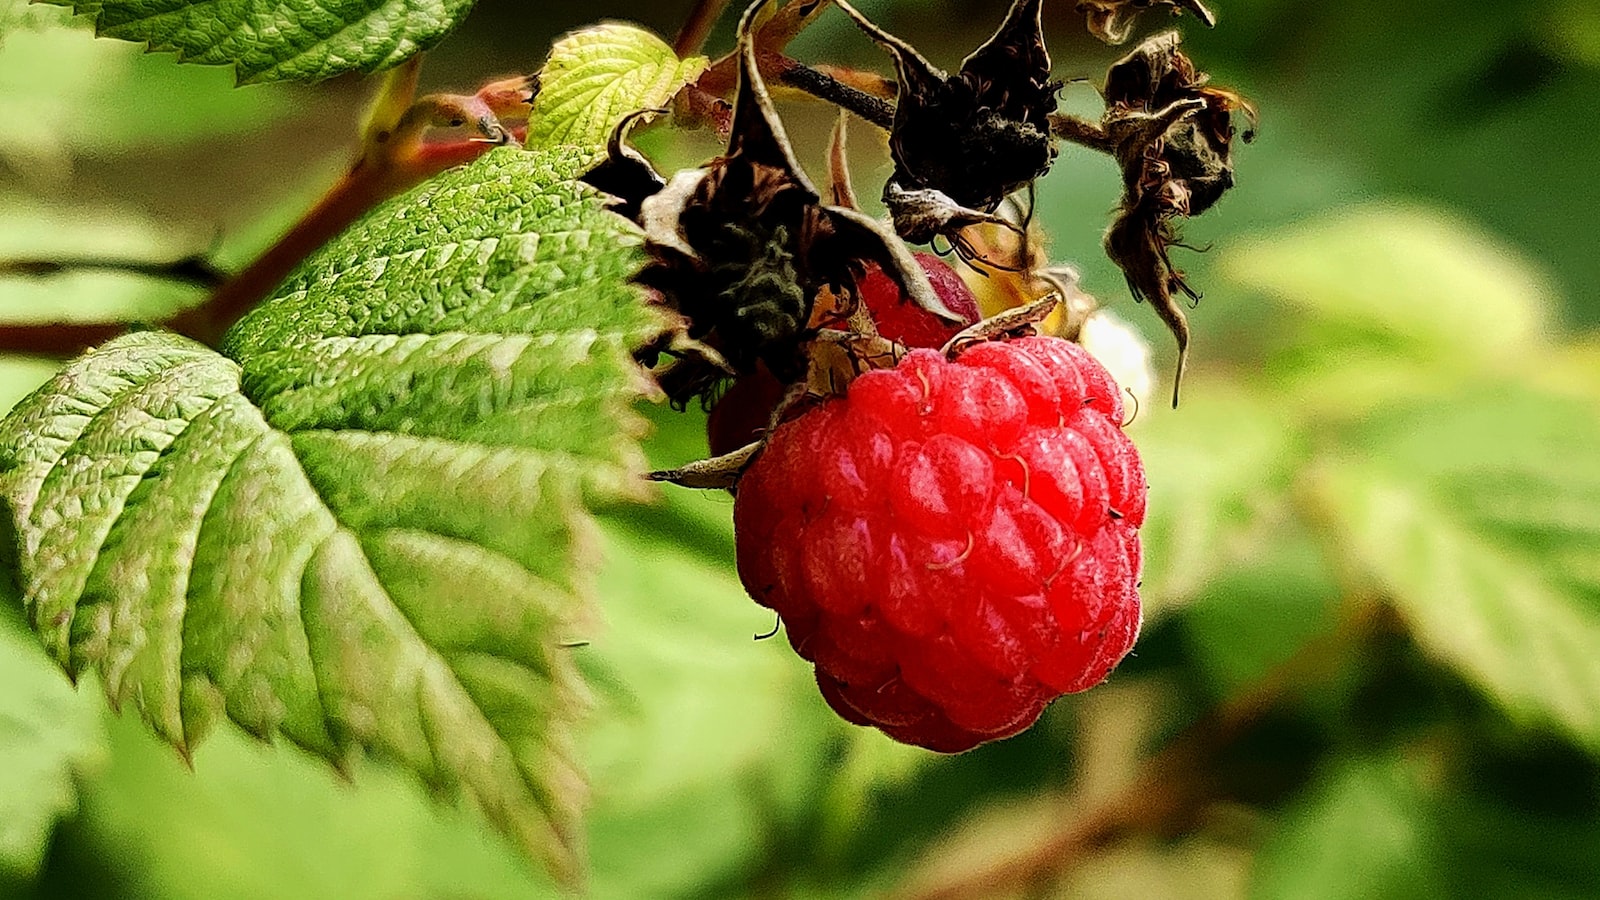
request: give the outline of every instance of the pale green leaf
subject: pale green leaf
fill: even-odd
[[[1313,511],[1330,527],[1330,542],[1360,586],[1376,590],[1402,613],[1424,649],[1464,673],[1517,720],[1553,725],[1590,749],[1600,751],[1600,571],[1591,564],[1600,531],[1600,404],[1505,390],[1462,398],[1459,402],[1400,411],[1342,436],[1345,449],[1316,464],[1306,480]]]
[[[1538,24],[1540,36],[1549,49],[1575,64],[1600,69],[1600,9],[1584,0],[1553,0],[1547,15]]]
[[[78,794],[75,779],[99,767],[106,753],[98,705],[90,696],[80,696],[13,619],[11,588],[0,587],[0,624],[0,884],[9,875],[27,877],[37,869],[43,857],[56,819],[77,810]]]
[[[137,47],[123,42],[98,40],[86,29],[57,26],[6,35],[0,45],[0,120],[8,123],[0,132],[0,160],[32,184],[63,182],[72,174],[72,162],[87,156],[103,160],[128,147],[142,152],[202,138],[217,142],[232,139],[259,141],[263,128],[295,108],[294,87],[276,86],[247,91],[231,91],[232,77],[224,70],[179,65],[171,56],[146,55]],[[184,252],[203,250],[214,238],[212,222]],[[33,5],[27,8],[66,18],[70,11],[58,7]],[[84,209],[83,197],[71,205]],[[22,216],[8,216],[9,221],[22,221]]]
[[[1443,212],[1403,206],[1369,206],[1350,209],[1261,237],[1232,244],[1219,264],[1221,273],[1237,285],[1262,292],[1335,326],[1382,343],[1385,351],[1469,361],[1483,357],[1505,359],[1541,343],[1552,325],[1553,292],[1540,272],[1515,250],[1472,225]]]
[[[52,0],[94,17],[99,35],[147,43],[151,50],[176,52],[182,62],[235,65],[241,82],[293,80],[317,81],[350,71],[369,72],[393,66],[436,43],[466,15],[475,0],[255,0]]]
[[[33,3],[28,0],[0,0],[0,47],[4,44],[9,37],[17,33],[66,25],[70,18],[70,14],[63,10]]]
[[[196,751],[191,768],[129,717],[109,720],[110,761],[82,784],[83,810],[64,842],[71,851],[95,853],[94,872],[100,883],[138,884],[136,896],[172,900],[335,898],[342,900],[392,900],[399,897],[462,897],[528,900],[561,896],[546,876],[466,812],[434,804],[414,782],[392,768],[357,760],[340,775],[318,759],[256,742],[231,729],[221,730]]]
[[[631,485],[638,466],[630,404],[643,390],[629,351],[653,329],[654,321],[626,279],[639,263],[638,238],[576,178],[577,155],[505,148],[382,206],[305,263],[280,291],[229,332],[224,356],[174,335],[150,331],[120,338],[72,364],[0,422],[0,488],[17,524],[25,601],[44,643],[70,671],[98,670],[113,703],[132,703],[158,734],[187,751],[218,714],[263,737],[278,734],[339,764],[359,747],[394,760],[443,794],[468,796],[501,830],[571,873],[582,789],[569,727],[582,693],[568,647],[588,588],[583,498]]]
[[[603,149],[608,138],[623,117],[635,111],[662,106],[699,75],[708,62],[702,56],[679,60],[669,45],[647,30],[621,23],[606,23],[571,33],[555,43],[539,76],[539,89],[529,121],[529,146],[576,145],[594,153]]]
[[[848,727],[824,708],[807,663],[797,658],[782,634],[758,643],[751,636],[771,628],[772,614],[749,600],[727,560],[715,565],[653,530],[641,530],[606,517],[603,530],[609,563],[599,577],[606,622],[584,654],[599,706],[584,747],[596,781],[596,807],[592,830],[595,893],[604,897],[663,897],[687,894],[713,874],[758,861],[764,828],[784,807],[766,791],[776,781],[814,773],[811,763],[826,740]],[[803,786],[793,803],[815,802],[815,782]]]
[[[1182,626],[1188,639],[1187,644],[1210,684],[1219,696],[1232,697],[1253,688],[1313,640],[1335,629],[1343,597],[1323,553],[1300,523],[1282,523],[1271,529],[1270,538],[1260,540],[1261,552],[1226,568],[1182,612]]]
[[[1141,596],[1154,617],[1196,594],[1213,578],[1241,561],[1272,548],[1262,540],[1284,516],[1283,494],[1302,452],[1295,422],[1266,399],[1217,380],[1197,379],[1179,411],[1146,410],[1132,434],[1145,465],[1150,488],[1146,521],[1141,531],[1146,550]]]

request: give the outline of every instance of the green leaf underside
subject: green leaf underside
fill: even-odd
[[[1594,404],[1513,392],[1396,416],[1362,429],[1355,437],[1363,455],[1330,457],[1313,469],[1308,486],[1318,509],[1335,526],[1334,539],[1407,618],[1421,645],[1474,680],[1514,718],[1555,726],[1591,749],[1600,749],[1600,656],[1600,568],[1593,564],[1594,547],[1600,546],[1600,463],[1591,450],[1600,441]]]
[[[529,146],[575,145],[597,152],[602,149],[622,117],[641,109],[664,106],[708,64],[704,56],[678,60],[671,47],[649,31],[619,23],[606,23],[567,35],[555,44],[539,76],[539,91],[534,101],[528,140]]]
[[[103,36],[147,43],[152,51],[175,51],[182,62],[235,65],[241,82],[282,81],[317,81],[347,72],[370,72],[390,67],[434,45],[458,23],[472,7],[475,0],[49,0],[96,17],[97,32]]]
[[[114,703],[133,704],[157,733],[187,752],[219,711],[263,738],[277,733],[337,763],[358,747],[394,760],[446,795],[465,794],[502,830],[570,875],[582,785],[566,726],[581,707],[582,689],[566,647],[586,590],[583,498],[629,484],[636,462],[629,405],[641,385],[628,352],[654,324],[626,279],[638,265],[637,239],[575,176],[577,156],[505,149],[386,204],[307,261],[286,286],[231,331],[222,355],[172,334],[145,331],[118,339],[75,362],[0,422],[0,488],[16,523],[24,597],[43,642],[72,673],[97,668]]]

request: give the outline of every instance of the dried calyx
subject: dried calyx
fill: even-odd
[[[926,243],[941,235],[952,238],[970,224],[1004,222],[992,215],[1003,199],[1047,172],[1058,151],[1049,125],[1060,83],[1051,79],[1051,61],[1044,43],[1041,20],[1042,0],[1016,0],[996,33],[968,57],[953,76],[932,65],[909,44],[879,28],[843,0],[835,3],[894,58],[899,80],[890,144],[895,167],[883,196],[898,233],[912,243]]]
[[[1167,7],[1175,17],[1188,11],[1208,27],[1215,27],[1215,18],[1200,0],[1078,0],[1077,10],[1085,14],[1088,30],[1099,39],[1109,44],[1121,44],[1128,39],[1135,21],[1142,12],[1153,7]]]
[[[1254,126],[1255,108],[1233,91],[1209,86],[1209,76],[1197,70],[1179,48],[1181,37],[1174,31],[1150,37],[1109,69],[1104,90],[1106,112],[1098,125],[1063,116],[1053,121],[1057,134],[1114,155],[1123,173],[1124,195],[1104,241],[1107,254],[1122,270],[1135,300],[1148,301],[1175,337],[1179,352],[1172,402],[1177,406],[1190,334],[1179,294],[1196,303],[1201,298],[1169,258],[1172,246],[1183,246],[1176,220],[1199,215],[1212,207],[1233,184],[1232,144],[1234,112],[1242,112]]]
[[[1047,327],[1072,335],[1093,308],[1070,269],[1053,269],[1038,255],[1019,196],[1050,168],[1062,138],[1113,156],[1124,176],[1124,196],[1103,243],[1138,301],[1148,300],[1176,338],[1179,354],[1172,401],[1176,407],[1190,336],[1181,298],[1200,299],[1170,259],[1170,249],[1182,245],[1177,221],[1209,210],[1232,185],[1233,113],[1255,113],[1236,93],[1214,87],[1180,50],[1176,32],[1151,37],[1109,69],[1103,91],[1106,110],[1097,122],[1059,113],[1041,23],[1042,0],[1015,0],[995,34],[950,74],[933,66],[910,45],[875,26],[844,0],[757,0],[740,21],[737,50],[703,77],[695,89],[715,102],[732,90],[727,151],[704,167],[663,178],[626,140],[638,113],[617,127],[606,158],[584,180],[614,196],[612,207],[642,226],[650,261],[638,278],[678,319],[679,327],[639,355],[655,372],[674,405],[711,398],[723,384],[765,370],[787,391],[779,411],[805,398],[835,394],[863,368],[892,365],[905,348],[883,337],[859,300],[862,274],[879,267],[907,301],[947,321],[955,321],[904,242],[931,243],[941,237],[993,279],[1015,285],[1011,298],[1020,308],[1046,294],[1068,301]],[[826,194],[816,189],[798,164],[767,92],[766,76],[795,86],[794,72],[821,73],[783,55],[786,43],[832,3],[893,56],[897,71],[893,115],[878,97],[870,109],[833,91],[808,90],[889,129],[894,169],[882,192],[895,231],[859,212],[848,176],[842,117],[835,132]],[[1133,15],[1156,5],[1189,12],[1211,25],[1210,12],[1193,0],[1093,0],[1079,5],[1100,37],[1123,38]],[[686,480],[721,480],[748,462],[748,455]]]
[[[763,1],[748,9],[740,25],[738,82],[728,152],[704,168],[680,172],[667,181],[625,143],[625,121],[613,139],[609,159],[585,177],[590,184],[617,197],[614,208],[633,217],[643,228],[650,260],[638,281],[656,290],[664,304],[682,316],[683,326],[674,345],[653,347],[646,357],[665,351],[677,357],[659,377],[665,391],[676,405],[707,395],[726,377],[751,374],[761,362],[785,384],[802,380],[808,372],[807,344],[816,337],[812,312],[824,290],[848,306],[857,275],[873,262],[892,278],[911,302],[952,321],[959,321],[943,304],[904,244],[879,223],[851,208],[826,204],[795,159],[758,68],[751,24]]]

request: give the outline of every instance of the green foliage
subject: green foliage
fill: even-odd
[[[1219,384],[1184,401],[1182,416],[1156,415],[1133,431],[1151,486],[1146,526],[1142,530],[1147,560],[1141,595],[1155,616],[1194,594],[1215,577],[1262,550],[1261,536],[1284,516],[1282,497],[1299,455],[1294,417],[1253,391]]]
[[[583,496],[621,490],[636,467],[627,403],[642,390],[628,352],[653,326],[626,277],[637,264],[636,240],[574,179],[575,156],[506,149],[385,205],[313,257],[278,292],[231,332],[222,355],[175,336],[152,331],[121,338],[74,363],[0,422],[0,487],[19,532],[21,582],[32,622],[60,663],[75,673],[97,669],[113,704],[132,703],[156,732],[186,753],[220,713],[263,738],[278,734],[339,764],[358,746],[397,761],[442,793],[465,795],[528,850],[549,851],[559,871],[573,871],[582,780],[568,733],[581,693],[569,649],[585,594]]]
[[[527,239],[529,211],[502,214],[508,151],[490,158],[475,187],[427,189],[348,236],[228,342],[232,361],[169,342],[158,353],[192,353],[193,367],[146,378],[149,387],[210,373],[289,446],[282,458],[342,529],[387,534],[400,512],[473,533],[468,545],[551,582],[576,549],[604,550],[606,567],[577,584],[604,601],[588,620],[565,586],[542,598],[551,636],[592,641],[551,656],[588,683],[593,713],[563,734],[596,782],[588,828],[594,897],[864,896],[892,889],[906,873],[972,865],[938,836],[980,830],[1007,859],[1057,840],[1206,705],[1279,692],[1270,714],[1201,767],[1228,795],[1199,812],[1176,841],[1121,840],[1041,896],[1236,896],[1247,869],[1255,897],[1592,897],[1600,892],[1600,756],[1595,741],[1600,563],[1595,563],[1600,356],[1592,337],[1561,332],[1596,315],[1585,173],[1600,133],[1581,127],[1596,95],[1592,12],[1571,0],[1482,5],[1234,3],[1216,32],[1178,23],[1197,62],[1263,105],[1263,140],[1237,154],[1239,188],[1184,236],[1216,252],[1179,259],[1208,296],[1195,312],[1196,364],[1181,411],[1145,408],[1133,430],[1153,480],[1143,585],[1150,615],[1140,647],[1107,687],[1061,702],[1028,735],[951,760],[906,750],[832,718],[782,636],[753,643],[772,619],[744,599],[733,570],[727,496],[676,491],[603,510],[599,533],[575,519],[578,541],[530,498],[558,493],[575,517],[579,490],[565,466],[531,477],[412,454],[379,455],[357,433],[498,447],[535,438],[579,451],[591,489],[618,485],[622,469],[593,457],[626,440],[577,401],[524,430],[512,422],[557,386],[621,382],[557,364],[562,339],[485,350],[476,323],[570,334],[578,321],[492,298],[611,284],[601,240]],[[131,716],[111,721],[107,766],[91,690],[74,697],[33,647],[0,629],[0,677],[29,690],[0,692],[0,771],[27,780],[0,798],[27,804],[0,869],[32,870],[53,817],[80,806],[46,858],[39,897],[552,897],[558,892],[473,815],[435,805],[403,769],[342,758],[347,784],[315,756],[267,748],[223,727],[184,763]],[[202,250],[237,181],[292,214],[306,205],[283,188],[322,178],[301,129],[247,130],[290,105],[342,113],[340,89],[220,91],[223,75],[61,28],[4,35],[0,68],[0,256],[83,252],[148,257]],[[595,147],[622,113],[666,101],[688,70],[660,44],[606,25],[566,42],[547,67],[533,144]],[[1097,248],[1119,176],[1109,161],[1067,148],[1039,195],[1053,258],[1078,265],[1100,300],[1148,327]],[[111,307],[155,315],[193,296],[97,273],[0,284],[0,316],[14,320],[92,317]],[[455,86],[521,64],[540,36],[570,29],[569,9],[483,7],[483,28],[428,72]],[[134,459],[158,457],[89,588],[133,597],[109,567],[144,537],[174,540],[183,530],[148,528],[178,458],[140,444]],[[842,17],[826,15],[793,53],[809,61],[882,63]],[[701,455],[700,418],[657,411],[646,450],[660,467]],[[944,64],[967,41],[909,5],[877,9]],[[438,573],[358,537],[370,575],[412,588]],[[1393,608],[1396,632],[1337,647],[1334,628],[1366,602]],[[717,140],[655,128],[641,136],[655,159],[696,165]],[[0,358],[0,408],[51,374],[48,362]],[[296,495],[255,496],[234,528],[263,535]],[[1092,74],[1117,51],[1077,44],[1056,59],[1062,76]],[[786,105],[802,156],[818,166],[825,123]],[[485,609],[484,592],[450,583],[421,612]],[[860,188],[887,158],[858,122],[851,132]],[[51,698],[24,718],[43,739],[6,743],[13,699]],[[455,651],[420,641],[387,645],[422,671]],[[573,277],[537,266],[554,243],[596,265]],[[1340,662],[1337,673],[1302,668],[1292,690],[1275,680],[1310,649]],[[452,215],[472,205],[507,217],[509,241]],[[224,134],[228,165],[196,165],[195,137]],[[145,204],[144,213],[89,204],[104,194]],[[1065,93],[1073,111],[1096,113],[1092,89]],[[128,191],[127,168],[151,164],[151,185]],[[606,10],[666,24],[654,6]],[[355,686],[408,683],[363,672]],[[285,215],[251,228],[263,244]],[[147,419],[128,434],[167,440]],[[150,590],[175,574],[152,564]],[[412,725],[416,703],[387,719]]]
[[[350,71],[370,72],[393,66],[436,43],[470,11],[474,0],[342,0],[322,4],[292,0],[56,0],[82,14],[94,16],[99,35],[146,43],[152,51],[175,51],[182,62],[235,66],[241,83],[280,80],[317,81]]]
[[[1220,273],[1231,282],[1267,296],[1304,321],[1309,331],[1288,330],[1269,354],[1265,375],[1323,416],[1348,417],[1379,404],[1450,389],[1465,376],[1518,366],[1547,343],[1553,319],[1549,282],[1518,252],[1456,217],[1403,206],[1361,206],[1275,232],[1269,237],[1244,240],[1221,260]]]
[[[170,57],[145,55],[136,47],[121,42],[96,40],[88,30],[44,21],[41,14],[39,27],[7,35],[0,44],[0,114],[9,125],[0,132],[0,161],[18,168],[34,183],[64,180],[70,173],[73,159],[123,148],[156,148],[246,135],[280,117],[291,108],[288,87],[239,92],[228,89],[232,79],[222,70],[181,66]],[[69,11],[55,7],[29,6],[64,21]]]
[[[116,884],[133,896],[169,900],[203,900],[223,896],[260,900],[282,896],[346,898],[350,900],[440,896],[524,898],[557,896],[525,858],[481,827],[469,813],[440,806],[394,769],[356,759],[341,776],[317,759],[255,742],[231,729],[222,730],[196,752],[191,770],[138,723],[127,717],[109,720],[110,761],[84,786],[83,811],[72,829],[75,841],[120,848],[69,874],[86,881],[49,884],[50,891],[91,897]]]
[[[0,201],[12,215],[0,220],[0,259],[176,259],[194,251],[204,240],[200,234],[187,235],[131,210],[107,207],[91,210],[55,209],[25,196],[0,194]],[[0,322],[101,321],[123,317],[135,321],[157,318],[194,301],[197,291],[194,287],[132,278],[116,272],[86,269],[45,278],[11,278],[0,280]]]
[[[13,34],[29,30],[44,28],[60,23],[69,17],[65,11],[31,3],[27,0],[0,0],[0,46]]]
[[[535,98],[529,128],[530,146],[576,145],[600,152],[621,118],[633,111],[665,105],[706,67],[707,59],[696,56],[680,61],[669,45],[647,30],[619,23],[606,23],[571,33],[555,43],[539,77],[539,91]]]
[[[88,697],[77,695],[55,666],[50,664],[13,614],[10,586],[0,588],[0,694],[0,890],[8,878],[32,876],[39,864],[57,816],[72,813],[78,805],[75,778],[92,774],[104,761],[105,751],[98,710]]]
[[[1514,355],[1543,340],[1550,325],[1550,288],[1516,252],[1462,221],[1430,210],[1384,205],[1355,208],[1230,248],[1222,273],[1231,280],[1271,295],[1326,322],[1349,327],[1362,335],[1415,349],[1411,360],[1446,355],[1458,358]]]
[[[1325,776],[1285,817],[1278,832],[1268,842],[1259,860],[1251,896],[1265,900],[1406,900],[1444,895],[1428,858],[1435,838],[1427,815],[1426,800],[1415,773],[1400,760],[1356,760]]]
[[[1554,725],[1594,751],[1600,749],[1600,622],[1600,586],[1593,560],[1600,532],[1600,399],[1562,400],[1519,391],[1472,394],[1453,403],[1399,411],[1364,426],[1354,438],[1360,457],[1333,456],[1314,471],[1308,484],[1316,509],[1328,519],[1332,539],[1347,547],[1349,565],[1400,609],[1422,645],[1471,677],[1517,718]]]

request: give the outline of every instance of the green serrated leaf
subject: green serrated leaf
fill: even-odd
[[[98,35],[146,43],[152,51],[175,51],[182,62],[235,66],[241,83],[272,81],[318,81],[347,72],[370,72],[393,66],[433,45],[450,31],[472,7],[475,0],[336,0],[320,3],[297,0],[49,0],[95,18]]]
[[[0,585],[0,610],[0,728],[0,885],[10,876],[26,878],[35,873],[43,858],[56,819],[77,809],[76,777],[98,768],[105,756],[104,737],[96,702],[75,694],[69,684],[14,621],[12,588]]]
[[[171,334],[131,334],[86,355],[25,401],[0,426],[0,490],[16,522],[23,589],[34,626],[58,660],[74,672],[97,669],[114,704],[132,703],[157,733],[186,752],[219,714],[264,737],[278,734],[339,764],[359,747],[394,760],[443,794],[468,796],[496,826],[572,875],[582,786],[568,727],[583,694],[568,647],[587,589],[584,496],[622,490],[640,467],[629,405],[643,389],[629,352],[655,325],[627,278],[640,261],[636,234],[575,179],[579,155],[503,149],[386,204],[311,258],[225,339],[225,356]]]
[[[693,81],[708,64],[704,56],[679,60],[669,45],[649,31],[622,23],[606,23],[571,33],[555,43],[539,77],[539,88],[530,118],[528,142],[530,146],[576,145],[594,153],[604,149],[605,143],[623,117],[638,110],[663,106],[684,86]]]
[[[1516,720],[1551,724],[1592,750],[1600,751],[1600,601],[1592,563],[1594,548],[1600,547],[1600,518],[1593,503],[1600,498],[1600,420],[1596,403],[1509,390],[1463,398],[1456,403],[1401,410],[1347,434],[1343,443],[1359,452],[1341,452],[1318,463],[1307,477],[1307,495],[1354,574],[1396,605],[1424,648],[1477,683]]]

